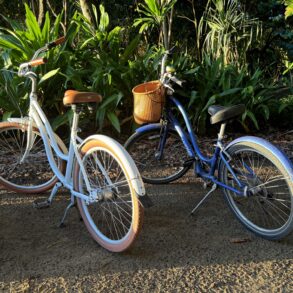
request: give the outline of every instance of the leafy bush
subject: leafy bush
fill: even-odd
[[[1,94],[0,107],[11,114],[17,115],[26,113],[28,105],[28,93],[30,90],[30,83],[22,78],[20,78],[16,75],[12,75],[5,70],[12,70],[17,71],[19,64],[30,60],[37,49],[43,46],[48,42],[58,38],[60,29],[60,22],[61,14],[57,18],[52,26],[47,12],[44,24],[41,28],[37,22],[36,18],[27,5],[25,5],[26,13],[26,18],[25,25],[12,20],[7,19],[7,22],[11,25],[11,29],[0,27],[0,45],[3,51],[2,57],[4,65],[4,69],[0,73],[0,82]],[[67,44],[56,48],[47,53],[48,63],[38,68],[37,71],[41,76],[39,92],[39,98],[46,109],[55,109],[54,113],[64,114],[64,110],[60,106],[60,98],[64,90],[64,85],[65,79],[59,74],[62,70],[65,73],[70,63],[71,55],[70,51],[66,49],[68,44],[74,39],[76,33],[72,30],[73,25],[68,29],[67,40]],[[8,95],[10,103],[8,104],[4,97]]]

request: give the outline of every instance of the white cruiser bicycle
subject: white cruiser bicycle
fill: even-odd
[[[79,116],[84,106],[89,106],[101,102],[102,98],[98,93],[82,92],[70,90],[66,91],[63,101],[65,106],[70,106],[73,111],[69,150],[53,130],[45,114],[42,110],[37,100],[37,76],[31,68],[46,63],[46,58],[36,58],[41,54],[64,42],[65,38],[63,37],[55,41],[47,44],[36,51],[31,61],[20,65],[18,75],[29,78],[32,84],[28,117],[18,118],[12,118],[5,122],[0,122],[0,184],[13,191],[24,193],[37,193],[44,192],[52,188],[49,198],[45,201],[35,201],[34,205],[38,208],[50,206],[59,188],[63,186],[71,192],[70,204],[66,208],[61,222],[62,226],[68,211],[76,202],[83,220],[93,239],[109,251],[120,252],[128,249],[135,240],[142,226],[143,218],[143,208],[151,205],[150,199],[146,195],[143,183],[137,167],[130,156],[120,144],[111,138],[104,135],[93,135],[83,140],[77,135]]]

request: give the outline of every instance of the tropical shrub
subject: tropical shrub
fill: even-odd
[[[11,28],[0,27],[0,46],[3,50],[2,57],[4,67],[0,74],[0,82],[1,94],[0,107],[12,115],[21,115],[25,114],[28,106],[28,93],[30,90],[30,84],[28,81],[11,74],[5,70],[12,70],[17,71],[19,64],[31,59],[35,51],[50,41],[57,39],[60,35],[60,23],[61,15],[58,16],[52,25],[47,12],[44,24],[41,28],[37,22],[36,17],[25,3],[26,15],[25,25],[13,20],[7,19],[7,23],[10,23]],[[65,79],[60,74],[61,71],[66,72],[70,65],[71,55],[70,51],[66,49],[73,40],[76,34],[73,28],[74,24],[69,29],[66,37],[67,41],[63,46],[50,50],[46,55],[48,63],[37,68],[40,77],[39,100],[47,110],[53,110],[54,115],[64,113],[64,109],[60,106],[60,102],[64,88]],[[7,116],[8,115],[4,115],[4,120]],[[7,100],[11,102],[8,105]],[[4,98],[8,95],[8,99]]]

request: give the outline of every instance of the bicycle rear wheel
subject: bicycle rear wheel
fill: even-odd
[[[280,239],[292,231],[293,227],[293,184],[289,170],[285,168],[277,156],[261,145],[251,142],[240,142],[230,147],[227,151],[231,157],[230,165],[240,181],[247,186],[247,197],[240,197],[231,191],[223,189],[226,201],[234,214],[241,223],[247,228],[256,234],[267,239],[275,240]],[[221,162],[219,168],[219,174],[220,180],[226,184],[238,188],[235,180],[225,164]]]
[[[167,135],[162,157],[158,158],[157,154],[158,152],[158,148],[162,136],[161,132],[161,128],[156,128],[141,132],[134,133],[125,143],[125,147],[134,160],[138,168],[144,182],[154,184],[165,184],[176,180],[181,177],[189,170],[190,166],[184,166],[185,161],[189,159],[188,155],[179,135],[175,130],[169,129]]]
[[[0,183],[8,189],[18,192],[29,193],[40,193],[52,188],[57,181],[57,179],[50,167],[47,157],[43,141],[37,128],[33,128],[34,140],[33,145],[26,159],[22,163],[21,160],[26,149],[27,137],[27,126],[14,122],[2,122],[0,125]],[[59,168],[63,172],[65,165],[60,159],[55,158]]]
[[[114,252],[120,252],[128,249],[136,239],[142,227],[143,219],[143,208],[138,199],[130,179],[130,169],[134,163],[130,163],[131,158],[123,159],[121,157],[125,151],[121,145],[112,141],[111,146],[107,144],[101,139],[95,139],[86,143],[81,150],[83,165],[87,173],[89,182],[92,188],[96,189],[98,193],[102,195],[103,199],[97,202],[88,204],[83,199],[77,198],[77,204],[81,215],[88,230],[95,241],[108,250]],[[80,166],[76,162],[74,176],[74,188],[85,195],[87,193]],[[117,148],[121,148],[122,154],[117,155]],[[126,161],[127,165],[122,164]]]

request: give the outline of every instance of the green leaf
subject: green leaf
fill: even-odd
[[[105,32],[109,24],[109,16],[107,12],[105,12],[105,9],[103,5],[102,4],[99,6],[101,15],[100,18],[99,30],[103,32]]]
[[[217,95],[212,95],[214,96],[210,97],[204,108],[203,107],[202,112],[205,112],[207,110],[209,106],[213,105],[216,101]]]
[[[117,117],[114,112],[109,112],[108,111],[107,116],[109,120],[116,130],[120,133],[120,123]]]
[[[285,18],[287,19],[289,17],[293,15],[293,2],[292,0],[289,0],[285,1],[286,8],[285,13]]]
[[[289,104],[283,103],[282,103],[279,108],[278,111],[278,113],[281,113],[288,105]]]
[[[129,58],[129,57],[134,51],[137,47],[140,40],[140,35],[137,35],[130,43],[126,48],[124,51],[123,55],[121,56],[122,62],[126,62]]]
[[[65,114],[62,114],[58,116],[53,120],[52,124],[51,124],[54,131],[59,128],[59,127],[68,123],[72,120],[73,114],[72,110],[67,111]]]
[[[197,91],[192,91],[191,93],[190,100],[188,106],[189,109],[195,101],[197,99],[198,99],[199,96]]]
[[[36,18],[32,11],[31,11],[29,7],[25,2],[26,18],[26,23],[29,33],[30,31],[31,36],[31,40],[33,40],[35,39],[40,41],[41,39],[42,33],[41,35],[41,30],[38,23]]]
[[[12,116],[13,112],[9,111],[10,112],[5,112],[3,115],[2,121],[6,121]]]
[[[40,84],[46,80],[57,74],[59,72],[60,68],[59,68],[52,70],[47,73],[43,76],[42,77],[39,82],[39,84]]]
[[[50,25],[50,19],[49,14],[50,13],[46,12],[44,26],[43,24],[42,35],[43,40],[46,40],[44,41],[49,42]]]
[[[251,119],[254,124],[257,130],[258,128],[259,130],[259,126],[257,120],[255,116],[251,111],[247,111],[247,116]]]
[[[110,104],[115,101],[115,105],[117,106],[123,96],[123,94],[121,93],[117,93],[119,94],[115,94],[111,96],[104,100],[100,107],[98,108],[104,109]]]
[[[234,88],[226,90],[219,94],[217,95],[220,97],[222,97],[234,94],[241,91],[243,89],[241,88]]]
[[[270,111],[268,106],[263,104],[262,104],[258,107],[262,108],[264,115],[265,119],[268,120],[270,115]]]

